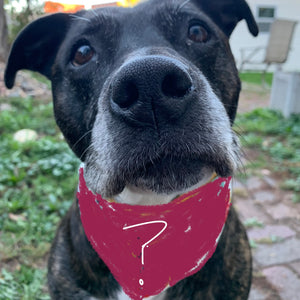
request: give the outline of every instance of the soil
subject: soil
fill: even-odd
[[[253,110],[257,108],[264,108],[269,106],[270,98],[270,87],[255,85],[244,83],[242,85],[242,90],[240,96],[238,110],[239,113],[245,113]]]
[[[29,72],[21,71],[17,73],[15,84],[13,89],[7,89],[4,82],[4,78],[5,64],[0,62],[0,97],[3,98],[13,98],[11,97],[25,98],[29,96],[41,99],[49,99],[51,96],[51,92],[46,84],[42,83],[37,80],[33,78]],[[10,104],[6,103],[6,108]],[[4,109],[5,105],[1,108]]]

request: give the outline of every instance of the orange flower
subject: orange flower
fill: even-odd
[[[45,3],[44,10],[46,13],[65,12],[69,13],[73,13],[85,8],[85,5],[65,4],[57,2],[47,1]]]

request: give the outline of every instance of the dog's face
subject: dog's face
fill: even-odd
[[[38,20],[27,27],[18,37],[11,51],[5,78],[7,86],[12,87],[16,71],[23,68],[38,71],[51,79],[56,120],[71,148],[85,163],[85,178],[90,189],[108,198],[119,194],[125,187],[168,194],[186,189],[200,182],[214,171],[221,176],[230,176],[236,168],[239,159],[237,138],[230,128],[235,116],[240,88],[240,83],[228,39],[238,21],[246,19],[251,33],[257,35],[257,27],[245,0],[151,0],[130,9],[112,7],[93,11],[83,11],[74,15],[56,14]]]

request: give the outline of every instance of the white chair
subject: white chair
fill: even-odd
[[[286,62],[289,53],[295,26],[297,23],[296,21],[281,19],[275,19],[271,26],[269,38],[268,43],[266,47],[244,48],[241,49],[241,62],[239,70],[241,72],[246,64],[266,64],[263,72],[263,78],[270,64],[276,64],[280,65]],[[263,61],[255,60],[258,53],[263,50],[265,50],[265,55]]]

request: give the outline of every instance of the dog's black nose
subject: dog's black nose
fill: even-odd
[[[127,119],[141,123],[151,124],[163,121],[164,122],[180,117],[185,111],[191,97],[189,97],[192,87],[192,80],[186,69],[187,69],[183,63],[164,56],[148,56],[141,58],[132,60],[121,67],[115,76],[111,86],[112,90],[111,103],[111,107],[113,112]]]

